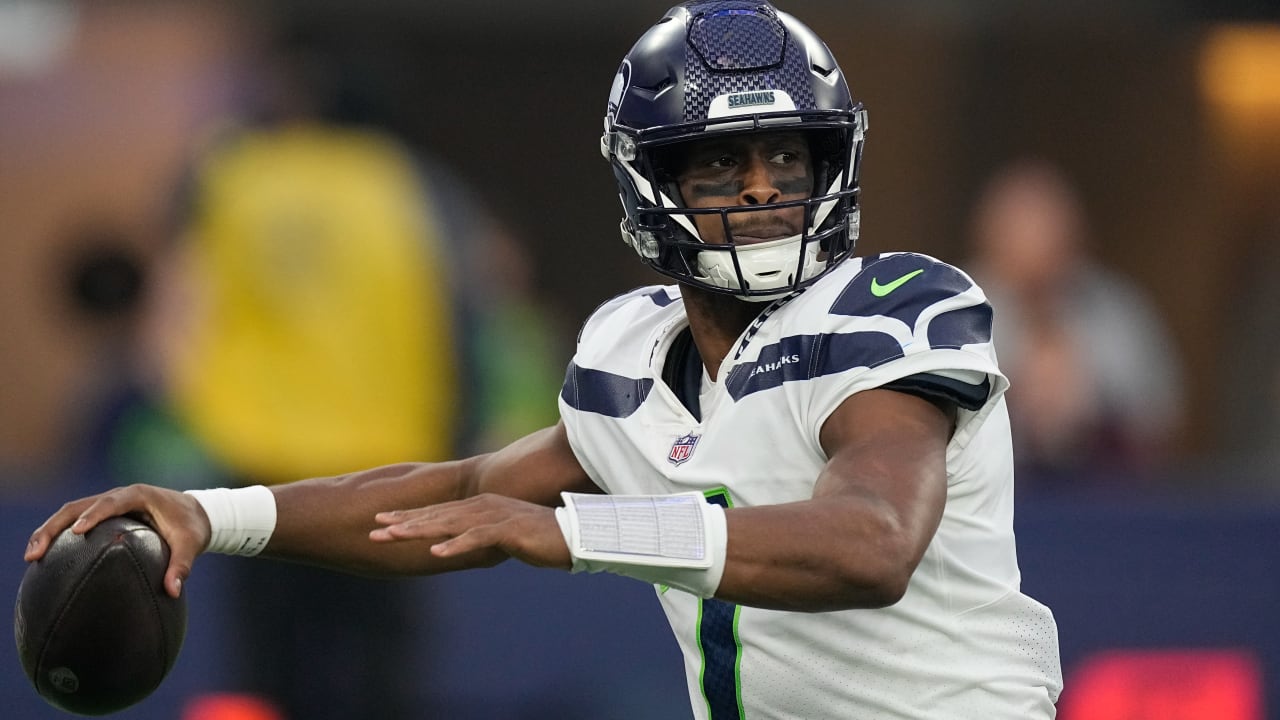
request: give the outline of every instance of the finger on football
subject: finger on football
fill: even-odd
[[[167,593],[172,597],[176,599],[180,597],[183,583],[189,575],[190,569],[189,565],[184,566],[171,560],[165,574],[164,584]]]
[[[71,524],[70,528],[72,532],[81,536],[106,519],[124,515],[141,509],[136,499],[136,489],[131,487],[114,490],[85,500],[87,504]]]
[[[65,504],[34,531],[28,542],[24,555],[24,561],[31,562],[39,560],[45,553],[52,542],[62,531],[76,523],[82,517],[86,507],[93,503],[93,498],[87,498]]]

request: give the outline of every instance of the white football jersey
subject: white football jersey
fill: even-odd
[[[661,380],[669,346],[688,324],[678,286],[642,288],[606,302],[586,321],[559,403],[572,448],[588,474],[605,491],[617,494],[663,494],[695,490],[728,507],[757,506],[809,499],[826,458],[818,434],[828,415],[849,395],[919,374],[962,380],[985,379],[990,389],[971,411],[963,408],[947,451],[948,493],[942,521],[901,601],[889,607],[807,614],[752,608],[658,587],[658,594],[683,653],[695,718],[852,718],[1026,720],[1053,717],[1061,683],[1056,626],[1049,609],[1021,593],[1013,529],[1013,469],[1009,425],[1003,395],[1008,383],[999,370],[991,343],[992,311],[981,290],[961,271],[921,254],[897,253],[850,260],[798,295],[768,306],[723,363],[697,420]]]

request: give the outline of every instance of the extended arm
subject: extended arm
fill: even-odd
[[[508,555],[493,548],[444,558],[430,553],[430,546],[447,538],[448,533],[396,543],[371,542],[370,533],[382,526],[374,520],[379,513],[410,508],[424,508],[485,495],[496,495],[550,508],[559,503],[561,491],[591,492],[597,491],[569,448],[563,425],[558,424],[520,439],[497,452],[448,463],[395,465],[342,476],[282,485],[275,488],[279,520],[264,555],[373,574],[424,574],[495,564]]]
[[[945,454],[954,421],[951,414],[918,397],[887,390],[872,390],[851,395],[825,422],[820,439],[829,459],[819,478],[812,500],[779,505],[726,510],[728,541],[726,566],[716,597],[751,606],[807,611],[886,606],[900,600],[941,519],[946,494]]]
[[[318,478],[274,487],[278,524],[263,554],[355,572],[380,575],[436,572],[495,563],[505,557],[495,549],[441,559],[427,550],[433,539],[393,544],[372,542],[369,535],[378,525],[373,518],[380,511],[427,506],[490,493],[542,505],[556,505],[561,490],[589,492],[595,488],[573,456],[561,424],[534,433],[495,453],[447,463],[394,465],[330,478]],[[33,533],[24,558],[28,561],[38,560],[61,531],[69,526],[81,534],[108,517],[127,514],[140,515],[156,528],[171,546],[171,559],[165,586],[176,596],[197,555],[209,544],[209,520],[194,499],[185,494],[148,485],[132,485],[65,504]]]

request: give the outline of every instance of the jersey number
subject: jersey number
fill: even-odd
[[[699,608],[698,639],[702,657],[701,685],[710,720],[741,720],[743,716],[739,671],[741,659],[741,645],[738,633],[739,605],[712,598],[701,600]],[[726,488],[706,493],[707,501],[728,508],[733,506]]]

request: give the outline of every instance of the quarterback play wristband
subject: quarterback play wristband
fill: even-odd
[[[244,488],[221,488],[187,491],[203,508],[210,522],[211,536],[206,552],[246,556],[258,555],[268,543],[276,524],[276,507],[273,493],[266,486],[258,485]]]
[[[556,509],[556,516],[573,559],[572,572],[608,572],[681,589],[704,598],[713,596],[723,574],[727,545],[727,530],[723,508],[707,502],[699,492],[667,495],[613,495],[562,493],[565,506]]]

